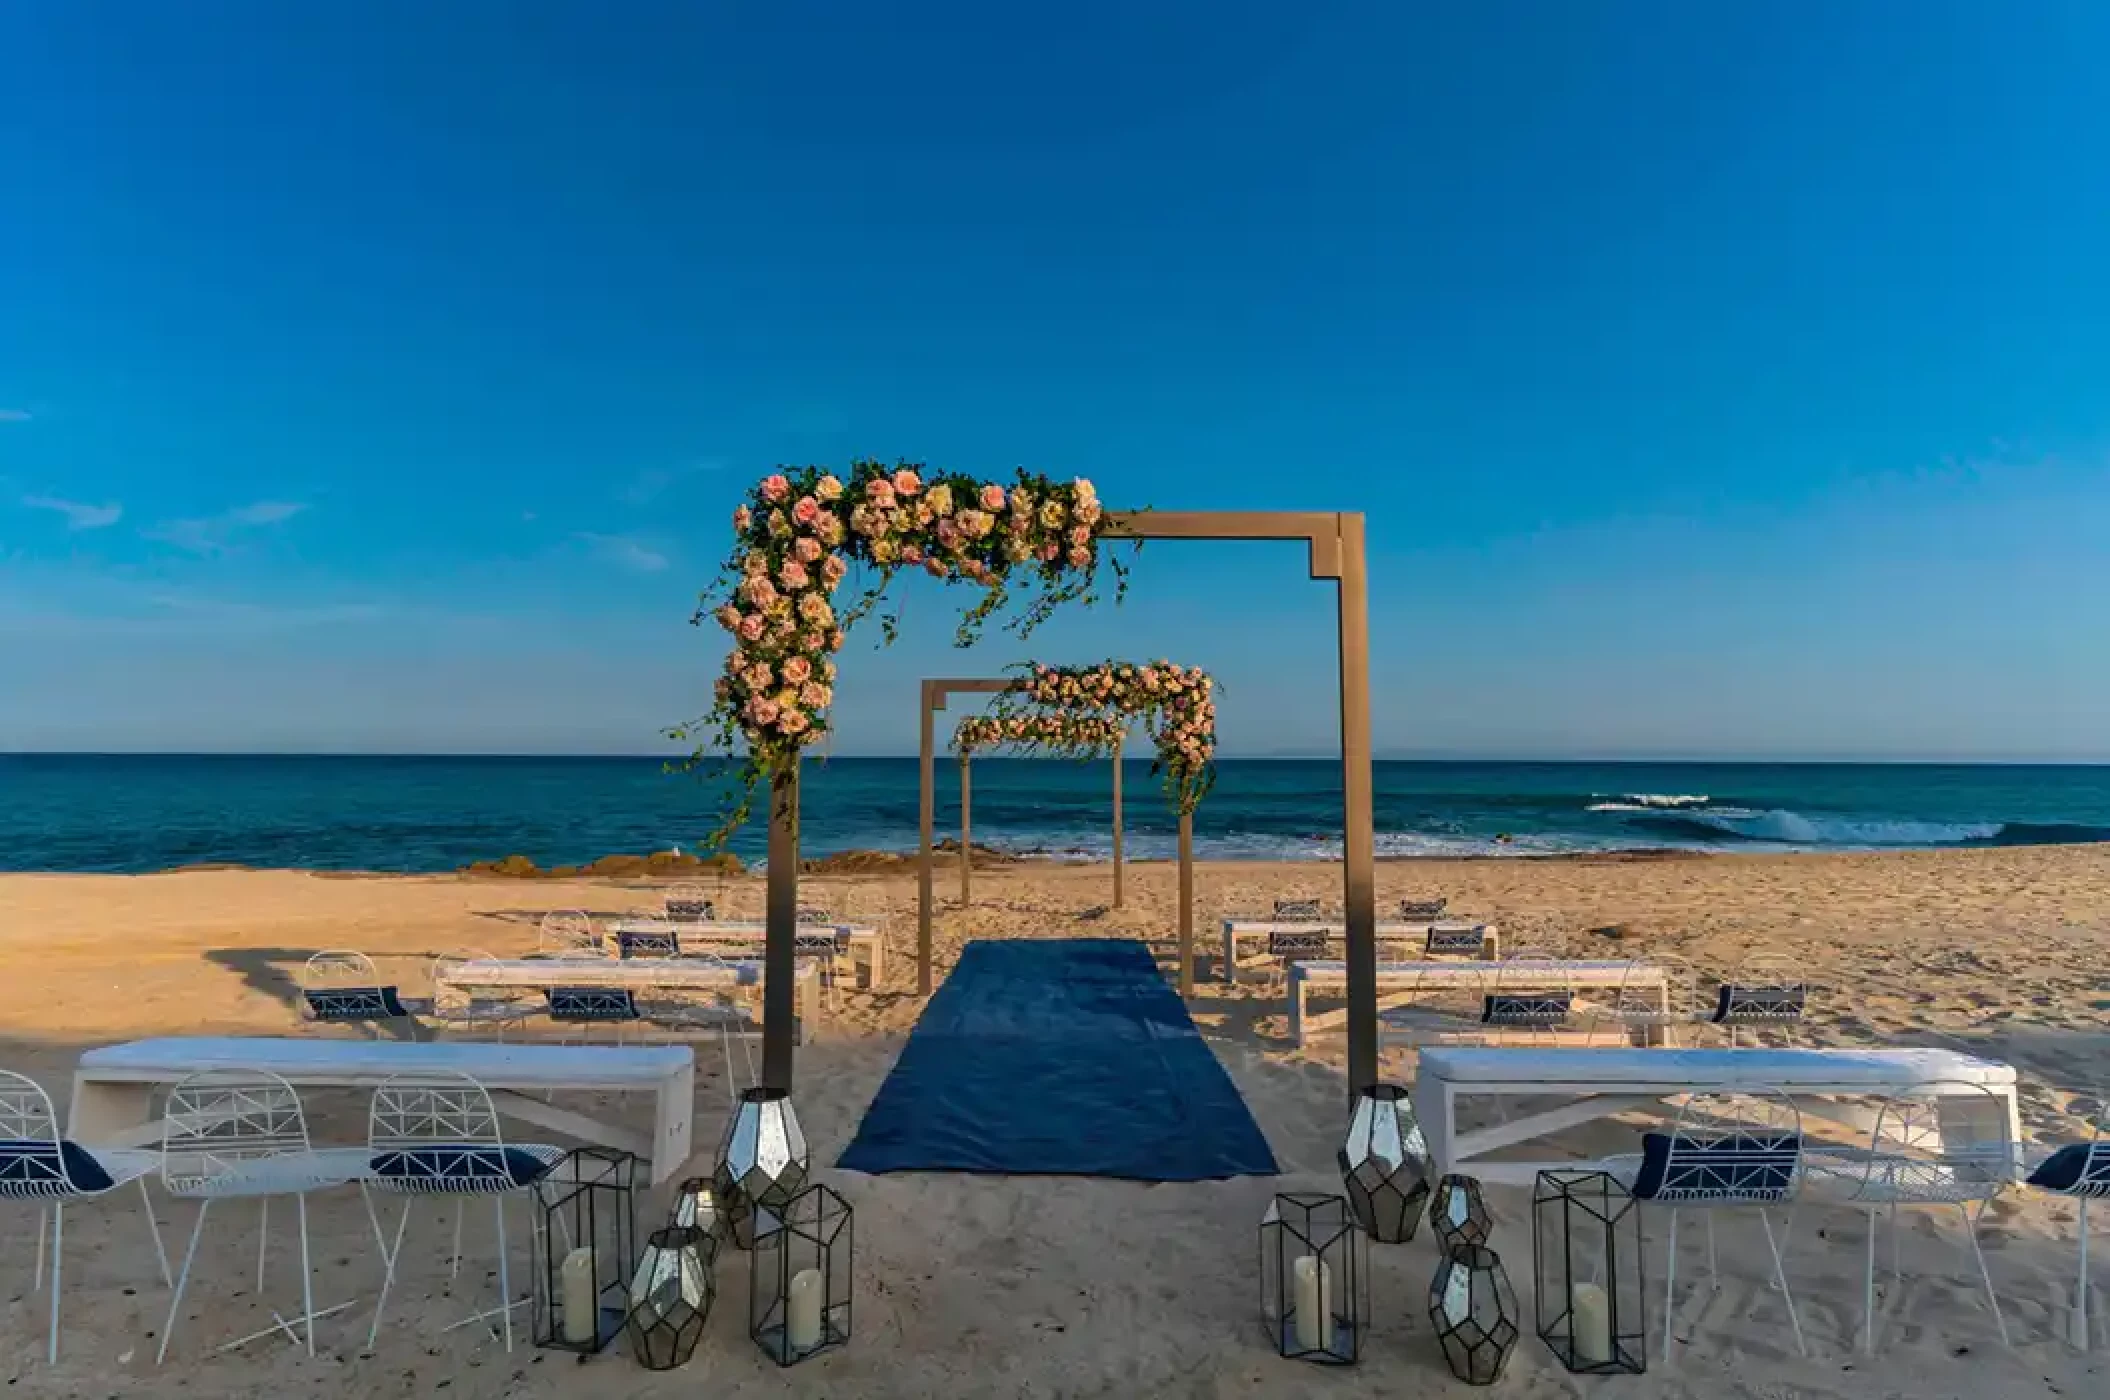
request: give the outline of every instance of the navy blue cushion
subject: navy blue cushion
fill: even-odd
[[[1794,1171],[1800,1152],[1801,1138],[1794,1134],[1737,1134],[1711,1138],[1675,1138],[1669,1134],[1649,1133],[1643,1136],[1643,1162],[1631,1192],[1636,1199],[1653,1199],[1667,1191],[1680,1198],[1733,1198],[1755,1200],[1783,1200],[1792,1184]]]
[[[678,933],[670,929],[646,931],[618,931],[617,938],[619,957],[626,958],[641,956],[650,957],[670,957],[679,955]]]
[[[1723,985],[1719,990],[1714,1019],[1717,1023],[1735,1020],[1801,1020],[1806,1008],[1806,989],[1800,987]]]
[[[562,1021],[626,1021],[639,1019],[639,1013],[631,990],[618,988],[575,988],[553,987],[544,990],[551,1019]]]
[[[714,905],[708,900],[669,899],[665,903],[665,911],[669,920],[694,921],[708,921],[714,919]]]
[[[2110,1164],[2097,1173],[2102,1180],[2085,1187],[2081,1184],[2088,1175],[2093,1148],[2088,1144],[2071,1144],[2059,1149],[2037,1167],[2028,1178],[2028,1184],[2049,1191],[2110,1195]],[[2110,1163],[2110,1142],[2105,1142],[2098,1147],[2104,1155],[2106,1164]]]
[[[393,985],[384,986],[307,989],[303,994],[311,1015],[316,1021],[363,1021],[404,1018],[409,1014],[399,1000],[397,988]]]
[[[1572,992],[1492,994],[1485,997],[1482,1024],[1557,1024],[1567,1020],[1572,1008]]]
[[[55,1173],[61,1174],[72,1193],[95,1194],[111,1189],[115,1182],[89,1151],[70,1141],[28,1140],[0,1140],[0,1197],[47,1193]]]
[[[1325,931],[1307,932],[1290,932],[1274,931],[1269,934],[1269,955],[1280,957],[1324,956],[1329,950],[1329,933]]]
[[[1483,927],[1475,926],[1470,928],[1444,929],[1432,928],[1426,938],[1426,950],[1431,953],[1468,953],[1477,955],[1483,949],[1485,940]]]
[[[440,1185],[448,1183],[483,1184],[501,1176],[516,1188],[532,1185],[551,1170],[552,1164],[521,1148],[486,1145],[433,1144],[374,1152],[369,1166],[375,1176],[391,1181]]]

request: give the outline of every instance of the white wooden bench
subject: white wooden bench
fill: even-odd
[[[691,1155],[695,1062],[691,1048],[677,1044],[619,1048],[260,1037],[169,1037],[103,1047],[83,1054],[76,1070],[68,1136],[91,1147],[140,1148],[159,1142],[163,1129],[152,1110],[154,1094],[197,1072],[213,1070],[269,1071],[298,1087],[372,1089],[392,1076],[432,1071],[466,1074],[486,1086],[499,1112],[576,1139],[635,1153],[648,1161],[654,1184],[674,1176]],[[655,1101],[654,1129],[648,1136],[547,1103],[535,1095],[554,1090],[652,1093]]]
[[[439,984],[462,990],[483,989],[611,988],[640,992],[659,990],[681,993],[736,991],[745,988],[761,989],[765,980],[764,963],[757,959],[738,960],[670,958],[617,959],[588,957],[568,959],[536,958],[466,960],[441,969]],[[802,1038],[819,1028],[818,963],[813,959],[799,959],[795,965],[794,1013]]]
[[[1421,1052],[1413,1103],[1438,1172],[1464,1172],[1492,1182],[1528,1185],[1543,1168],[1589,1168],[1593,1163],[1571,1159],[1527,1161],[1492,1160],[1489,1155],[1589,1122],[1636,1111],[1662,1115],[1667,1099],[1698,1093],[1770,1088],[1788,1094],[1805,1116],[1840,1124],[1866,1140],[1875,1119],[1867,1101],[1935,1082],[1981,1086],[2005,1099],[2011,1141],[2021,1142],[2014,1068],[1940,1049],[1697,1049],[1443,1048]],[[1466,1128],[1460,1117],[1469,1101],[1524,1097],[1564,1100],[1484,1127]]]
[[[1536,959],[1498,963],[1418,961],[1377,964],[1378,1008],[1381,1012],[1433,994],[1463,992],[1477,988],[1478,994],[1595,989],[1615,991],[1625,985],[1653,990],[1661,1000],[1670,991],[1663,969],[1645,964],[1638,968],[1626,961],[1543,961]],[[1293,963],[1288,976],[1288,1018],[1294,1043],[1303,1045],[1307,1036],[1345,1025],[1346,1009],[1312,1014],[1307,999],[1315,991],[1333,995],[1346,995],[1346,963],[1338,960],[1310,960]],[[1380,1037],[1386,1033],[1381,1020]]]
[[[610,925],[610,935],[675,933],[683,950],[724,950],[759,955],[766,947],[766,921],[742,919],[678,920],[625,918]],[[871,925],[799,923],[795,932],[802,937],[824,937],[832,934],[847,953],[854,969],[860,967],[867,990],[880,986],[884,976],[884,939],[879,929]]]
[[[1236,982],[1239,967],[1284,955],[1266,951],[1278,934],[1310,945],[1314,956],[1322,956],[1327,946],[1345,939],[1345,922],[1337,920],[1226,919],[1222,921],[1222,951],[1220,969],[1223,980]],[[1382,950],[1387,945],[1417,954],[1425,952],[1432,929],[1457,934],[1478,930],[1477,957],[1493,960],[1499,953],[1499,931],[1492,925],[1466,920],[1407,922],[1386,920],[1376,923],[1376,940]],[[1248,956],[1241,945],[1258,943],[1264,950],[1257,956]]]

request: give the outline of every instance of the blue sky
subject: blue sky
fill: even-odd
[[[1889,3],[988,4],[84,3],[0,10],[0,748],[640,752],[705,702],[723,635],[686,626],[743,486],[773,463],[907,456],[968,470],[1084,473],[1113,506],[1364,509],[1369,515],[1378,742],[1389,754],[2110,758],[2110,338],[2110,110],[2100,99],[2110,11],[2094,4]],[[1220,676],[1225,753],[1325,752],[1336,744],[1331,599],[1289,547],[1172,545],[1145,553],[1132,600],[962,654],[949,649],[955,593],[906,579],[908,636],[889,652],[854,634],[840,691],[841,752],[897,752],[912,743],[915,679],[1016,662],[1168,653]]]

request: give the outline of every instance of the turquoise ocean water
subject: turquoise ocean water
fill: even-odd
[[[433,871],[518,852],[543,864],[576,863],[611,853],[694,848],[717,820],[708,783],[664,772],[657,758],[551,758],[0,755],[0,870],[138,871],[209,862],[326,869]],[[2110,767],[1382,762],[1375,768],[1380,855],[1534,855],[1645,848],[1733,851],[1993,846],[2110,840]],[[1325,761],[1229,761],[1196,818],[1197,853],[1205,858],[1325,859],[1339,855],[1339,766]],[[1109,766],[990,758],[974,765],[975,839],[1017,850],[1081,859],[1108,851]],[[803,846],[809,855],[854,848],[914,849],[918,771],[914,758],[838,758],[806,769]],[[1145,858],[1170,854],[1176,828],[1144,761],[1124,770],[1130,854]],[[938,788],[940,832],[957,830],[957,767],[941,758]],[[738,832],[731,848],[750,859],[762,854],[761,830]]]

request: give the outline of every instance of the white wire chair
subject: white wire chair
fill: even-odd
[[[1483,1044],[1489,1035],[1485,1019],[1489,974],[1481,968],[1460,964],[1437,973],[1430,971],[1417,972],[1406,990],[1404,1004],[1381,1009],[1378,1014],[1380,1036],[1396,1036],[1414,1044]]]
[[[1649,954],[1631,960],[1615,994],[1608,1013],[1631,1035],[1638,1032],[1644,1040],[1659,1039],[1665,1046],[1675,1046],[1676,1027],[1692,1025],[1701,1015],[1699,972],[1689,960],[1674,954]]]
[[[746,1010],[727,998],[707,998],[703,992],[685,994],[673,988],[650,988],[636,1002],[639,1017],[649,1025],[676,1031],[718,1030],[729,1090],[737,1101],[739,1082],[731,1052],[732,1040],[739,1039],[746,1062],[748,1083],[756,1082],[750,1034],[746,1030]],[[711,953],[691,953],[684,961],[694,964],[714,965],[728,970],[728,990],[736,986],[731,963]]]
[[[1783,1042],[1792,1044],[1792,1030],[1806,1019],[1809,989],[1803,963],[1784,953],[1762,952],[1747,955],[1717,990],[1717,998],[1709,1019],[1725,1032],[1730,1048],[1738,1046],[1740,1029],[1750,1027],[1754,1045],[1762,1044],[1762,1031],[1769,1026],[1779,1029]]]
[[[476,949],[458,949],[435,956],[431,963],[432,998],[430,1016],[443,1030],[472,1032],[494,1027],[501,1042],[509,1029],[520,1028],[532,1010],[516,995],[489,988],[458,986],[452,975],[455,970],[469,963],[495,961],[491,953]]]
[[[695,884],[680,884],[670,888],[663,899],[663,913],[668,922],[679,923],[708,922],[716,917],[716,901],[711,891],[703,886]]]
[[[678,928],[659,910],[646,907],[632,907],[616,925],[614,933],[615,953],[621,959],[679,957],[681,953]]]
[[[1642,1154],[1608,1159],[1604,1169],[1627,1186],[1636,1199],[1670,1208],[1670,1228],[1666,1255],[1662,1355],[1668,1363],[1672,1336],[1672,1306],[1675,1296],[1679,1217],[1684,1210],[1707,1211],[1709,1270],[1715,1273],[1713,1211],[1736,1208],[1756,1208],[1772,1258],[1774,1275],[1800,1353],[1808,1352],[1785,1274],[1782,1248],[1772,1229],[1770,1211],[1776,1206],[1787,1208],[1781,1238],[1789,1238],[1805,1173],[1800,1111],[1783,1092],[1758,1087],[1739,1092],[1711,1092],[1692,1095],[1680,1109],[1670,1134],[1646,1134]]]
[[[1575,991],[1572,981],[1560,971],[1560,962],[1549,950],[1524,949],[1508,955],[1495,965],[1495,976],[1483,1002],[1481,1021],[1494,1038],[1507,1039],[1517,1034],[1531,1042],[1550,1038],[1568,1025],[1574,1009]]]
[[[174,1288],[156,1359],[161,1364],[172,1339],[200,1239],[214,1202],[257,1198],[261,1204],[257,1274],[257,1289],[264,1287],[269,1231],[269,1199],[286,1195],[295,1197],[299,1223],[303,1305],[300,1317],[306,1349],[314,1355],[314,1320],[352,1306],[349,1302],[318,1312],[314,1305],[306,1204],[307,1193],[352,1182],[365,1173],[365,1153],[359,1149],[317,1151],[311,1144],[299,1095],[285,1079],[265,1071],[215,1070],[189,1075],[168,1091],[159,1164],[163,1187],[171,1196],[198,1200],[199,1210]],[[223,1352],[279,1331],[300,1342],[291,1323],[274,1312],[274,1326],[222,1345]]]
[[[602,937],[587,914],[576,909],[546,912],[539,926],[538,956],[557,959],[606,956],[606,949]]]
[[[1448,904],[1447,897],[1438,897],[1420,900],[1402,899],[1399,906],[1399,918],[1404,922],[1438,921],[1444,919]]]
[[[831,1008],[836,1004],[839,964],[848,952],[843,937],[848,925],[848,916],[829,905],[816,903],[797,906],[795,915],[794,956],[798,958],[814,958],[820,963],[820,984]]]
[[[312,1023],[355,1024],[409,1018],[395,985],[383,983],[371,958],[355,950],[328,950],[315,953],[304,964],[300,982],[302,1019]]]
[[[530,1190],[563,1158],[564,1149],[543,1144],[506,1144],[490,1094],[481,1083],[463,1074],[433,1072],[391,1077],[377,1088],[369,1106],[368,1171],[360,1186],[384,1265],[384,1277],[366,1344],[373,1348],[396,1277],[408,1221],[419,1197],[489,1196],[493,1202],[497,1249],[498,1307],[479,1310],[447,1327],[450,1331],[499,1318],[507,1351],[514,1347],[512,1311],[521,1304],[512,1297],[504,1198]],[[384,1232],[374,1194],[395,1194],[405,1198],[392,1243]],[[457,1202],[449,1276],[458,1275],[466,1209]]]
[[[145,1181],[156,1165],[153,1153],[100,1149],[91,1152],[60,1136],[56,1115],[47,1092],[36,1081],[12,1072],[0,1071],[0,1199],[50,1203],[49,1221],[39,1209],[36,1272],[37,1285],[51,1290],[47,1363],[57,1363],[63,1286],[63,1239],[64,1207],[67,1202],[96,1199],[136,1181],[165,1286],[171,1282],[169,1264]],[[49,1277],[45,1272],[47,1223],[51,1235]]]
[[[592,1044],[592,1029],[597,1026],[608,1027],[616,1046],[624,1044],[624,1028],[637,1023],[643,1019],[637,999],[632,989],[620,987],[571,986],[553,985],[541,989],[545,1000],[545,1014],[551,1023],[566,1030],[559,1043],[570,1043],[571,1033],[576,1033],[581,1045]]]
[[[2001,1190],[2015,1181],[2018,1150],[2010,1127],[2007,1100],[1980,1084],[1930,1081],[1893,1093],[1881,1102],[1866,1150],[1832,1149],[1812,1155],[1813,1190],[1827,1202],[1864,1210],[1867,1220],[1862,1349],[1871,1355],[1874,1349],[1877,1214],[1888,1211],[1893,1241],[1893,1284],[1901,1275],[1897,1256],[1898,1209],[1913,1206],[1954,1206],[1958,1211],[2002,1343],[2009,1339],[1994,1283],[1977,1235],[1977,1222]]]
[[[2089,1272],[2089,1217],[2091,1200],[2110,1200],[2110,1104],[2103,1089],[2083,1093],[2068,1090],[2074,1107],[2087,1116],[2092,1125],[2088,1139],[2062,1145],[2033,1162],[2027,1182],[2031,1187],[2074,1200],[2077,1206],[2078,1266],[2073,1304],[2069,1314],[2069,1340],[2076,1349],[2086,1351],[2091,1345],[2088,1298],[2091,1286]]]

